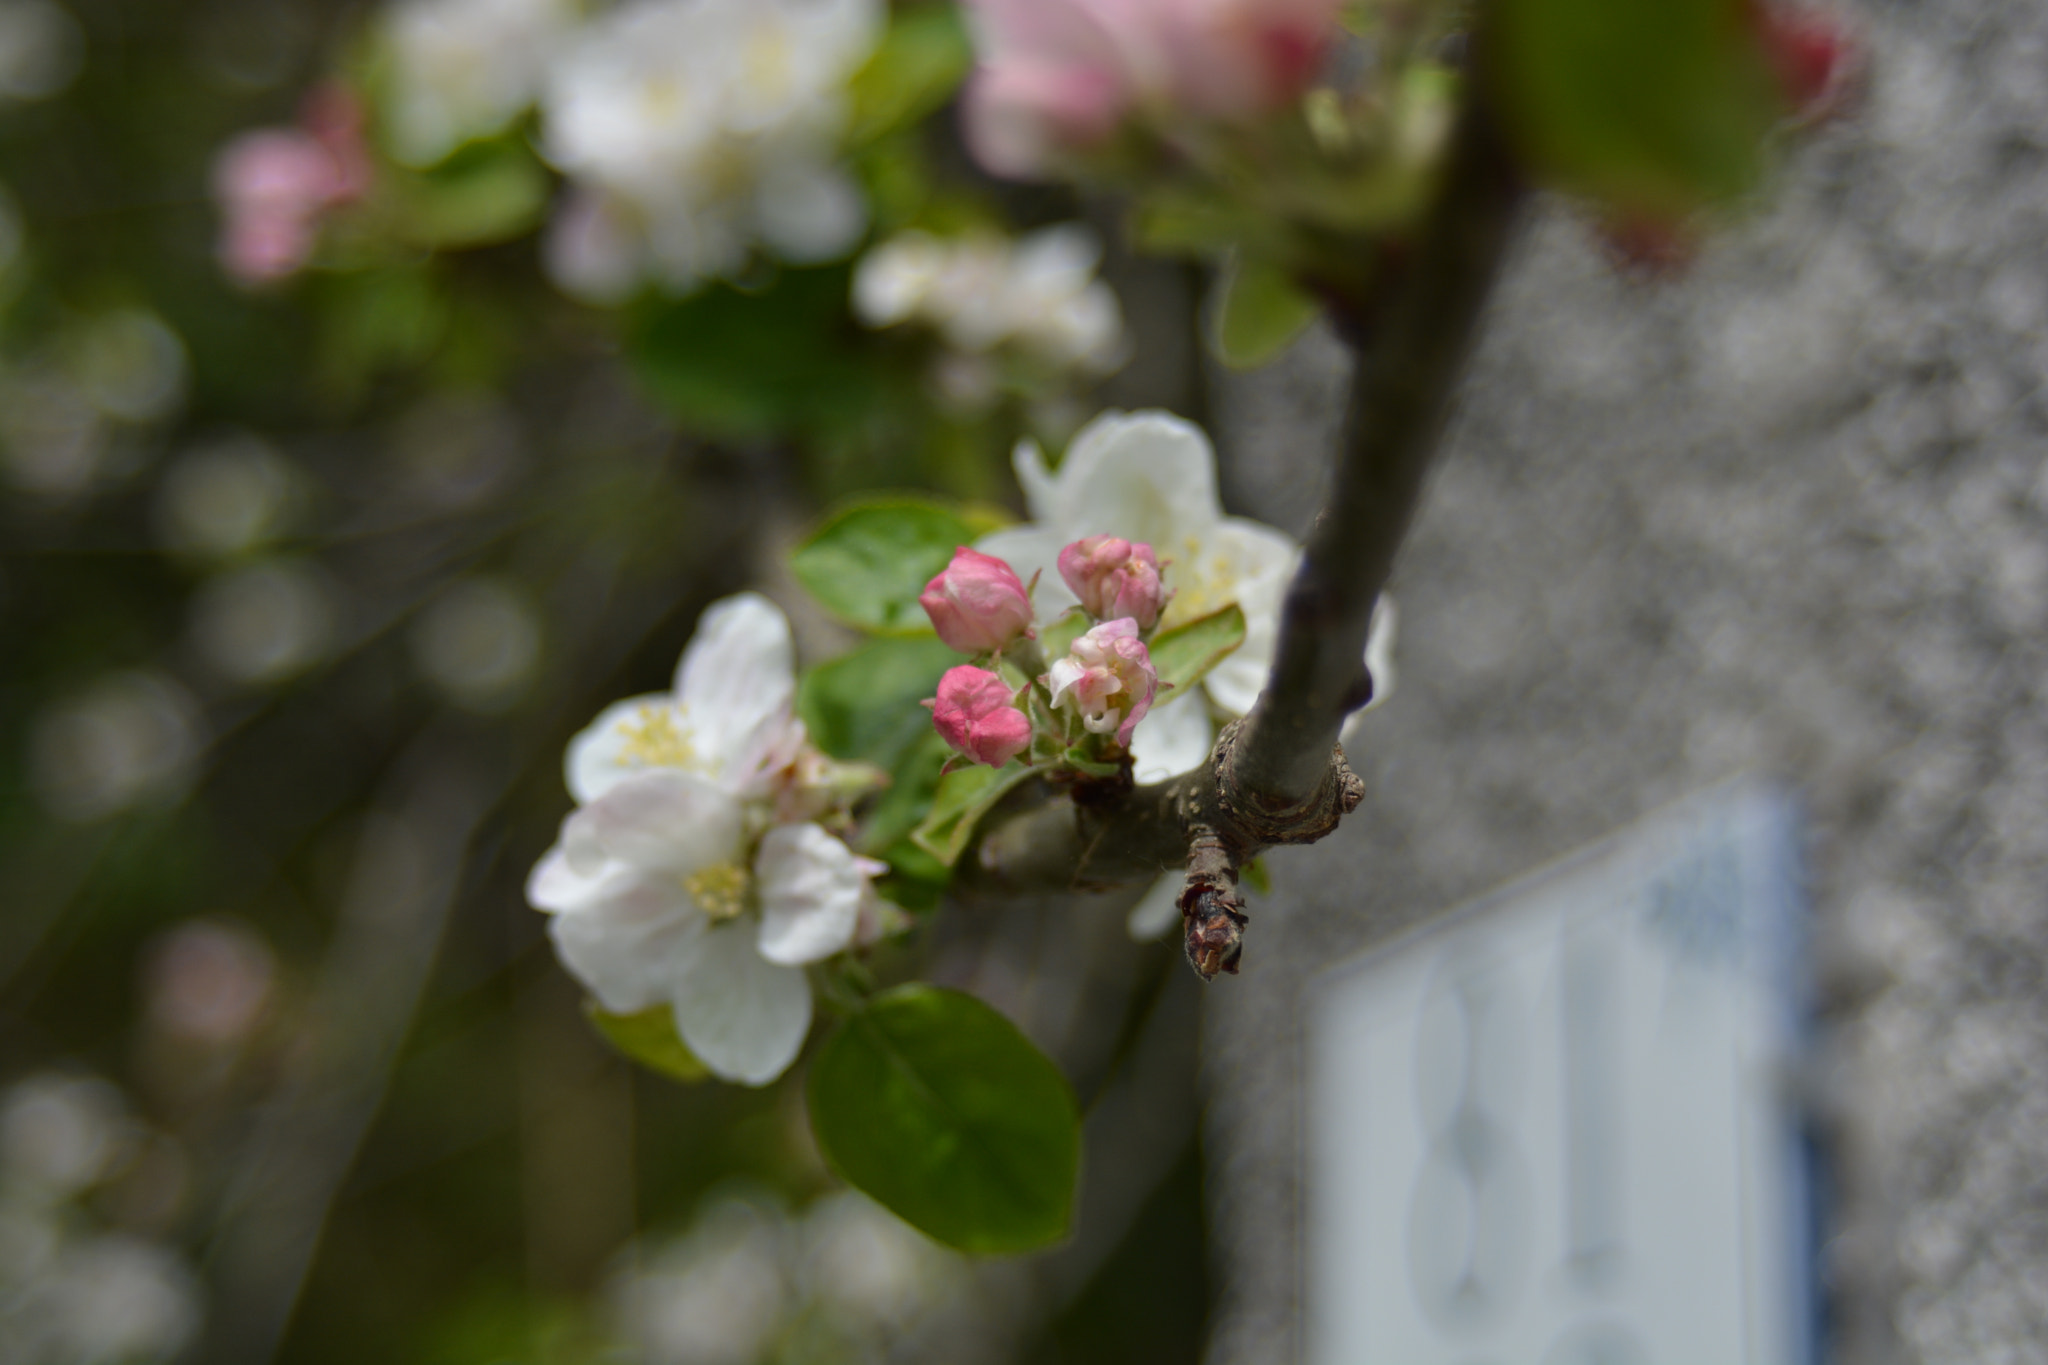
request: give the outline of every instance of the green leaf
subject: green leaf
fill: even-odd
[[[931,502],[901,498],[859,503],[834,515],[795,551],[790,562],[797,578],[822,605],[846,622],[871,631],[895,634],[926,633],[931,628],[917,599],[928,581],[947,566],[959,546],[970,545],[992,527],[984,520],[970,520],[969,514]]]
[[[1489,57],[1501,113],[1499,124],[1518,144],[1525,158],[1552,183],[1626,213],[1675,218],[1742,195],[1757,185],[1763,170],[1765,138],[1786,112],[1782,90],[1768,66],[1749,0],[1500,0],[1492,12]]]
[[[1224,608],[1157,633],[1148,644],[1149,655],[1162,683],[1172,683],[1176,698],[1202,679],[1208,672],[1242,644],[1246,630],[1245,619],[1240,608],[1233,602]]]
[[[748,290],[720,282],[682,300],[648,299],[630,313],[627,329],[627,351],[644,385],[673,413],[707,435],[731,439],[760,439],[795,431],[845,434],[859,431],[894,398],[901,383],[851,320],[849,309],[850,272],[845,266],[780,270],[765,287]]]
[[[912,841],[947,867],[952,867],[971,840],[977,822],[999,799],[1034,772],[1032,768],[1014,760],[999,770],[978,763],[954,770],[942,777],[928,817],[911,835]]]
[[[1219,359],[1234,368],[1252,368],[1272,361],[1299,337],[1320,315],[1321,303],[1298,287],[1284,269],[1269,261],[1238,256],[1224,276],[1212,316],[1212,340]]]
[[[610,1044],[628,1058],[672,1079],[692,1083],[709,1078],[710,1072],[690,1050],[677,1033],[671,1008],[663,1005],[630,1014],[615,1014],[603,1010],[593,999],[585,1003],[585,1014]]]
[[[870,763],[890,770],[921,737],[932,734],[931,712],[918,703],[934,695],[939,677],[962,658],[934,636],[874,639],[843,656],[807,671],[799,685],[796,705],[813,741],[833,758]]]
[[[891,783],[864,819],[860,842],[861,851],[886,859],[909,875],[916,875],[943,883],[949,874],[924,851],[908,841],[912,831],[928,817],[942,778],[943,766],[954,751],[930,728],[905,752],[891,770]],[[921,717],[930,714],[919,707]]]
[[[1020,1253],[1058,1242],[1069,1231],[1078,1169],[1081,1122],[1072,1090],[1058,1068],[1005,1018],[980,1000],[956,991],[912,983],[874,997],[821,1047],[810,1069],[807,1098],[814,1132],[828,1163],[846,1180],[934,1239],[972,1254]]]
[[[898,11],[872,57],[851,80],[852,115],[849,142],[860,145],[921,118],[947,103],[973,63],[973,52],[957,7],[952,4],[930,4]]]
[[[404,188],[407,236],[424,246],[445,248],[475,246],[507,241],[525,234],[541,221],[552,186],[547,172],[523,144],[505,139],[469,145],[429,172],[410,177]]]

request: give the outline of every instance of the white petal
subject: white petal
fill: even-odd
[[[735,857],[741,844],[743,813],[735,797],[709,780],[691,773],[660,769],[637,775],[612,787],[605,795],[574,813],[564,825],[564,843],[573,846],[578,839],[591,839],[606,856],[647,871],[680,878]]]
[[[526,883],[526,897],[531,906],[545,912],[573,911],[590,902],[600,889],[602,865],[595,869],[582,869],[573,862],[562,842],[557,842],[534,867]]]
[[[1340,743],[1349,751],[1361,726],[1364,716],[1388,699],[1395,690],[1397,675],[1393,657],[1398,627],[1398,608],[1392,596],[1383,594],[1375,604],[1365,654],[1366,665],[1374,686],[1372,700],[1364,707],[1351,713],[1346,719],[1340,732]]]
[[[1175,603],[1173,609],[1211,609],[1234,598],[1246,615],[1246,638],[1241,646],[1206,676],[1204,687],[1222,710],[1238,716],[1248,712],[1265,685],[1277,644],[1279,611],[1301,551],[1291,538],[1263,524],[1240,518],[1230,518],[1213,528],[1205,546],[1200,570],[1209,580],[1198,591],[1214,601]]]
[[[1161,557],[1172,557],[1189,535],[1200,535],[1222,517],[1216,491],[1213,451],[1201,428],[1164,412],[1106,413],[1077,433],[1053,482],[1051,516],[1042,516],[1068,541],[1097,533],[1150,543]]]
[[[1162,874],[1132,909],[1127,918],[1127,932],[1134,941],[1147,942],[1163,937],[1168,931],[1183,921],[1177,900],[1186,884],[1186,874],[1178,869]]]
[[[797,264],[811,264],[835,259],[853,248],[867,224],[867,207],[857,183],[837,168],[792,158],[770,166],[756,190],[756,211],[762,235],[784,260]]]
[[[672,998],[679,983],[689,974],[707,930],[708,921],[690,902],[682,887],[669,879],[647,877],[625,864],[614,863],[583,889],[577,904],[564,904],[549,922],[549,934],[565,967],[596,996],[607,1011],[630,1014]]]
[[[859,860],[843,842],[814,823],[777,826],[764,835],[755,865],[762,911],[758,945],[761,956],[771,962],[794,966],[827,958],[849,945],[858,926],[861,901],[866,882]]]
[[[622,779],[646,770],[647,765],[631,756],[630,736],[637,732],[650,708],[667,711],[674,699],[666,694],[649,694],[612,704],[570,741],[565,760],[565,777],[568,788],[577,803],[594,801]]]
[[[1033,605],[1042,626],[1079,603],[1057,572],[1057,553],[1068,543],[1054,528],[1028,524],[996,531],[984,537],[973,547],[980,552],[1004,560],[1027,585],[1037,574],[1037,582],[1032,591]]]
[[[1207,759],[1214,743],[1214,728],[1208,712],[1206,699],[1197,690],[1188,694],[1169,693],[1175,700],[1153,707],[1134,729],[1131,741],[1135,780],[1141,784],[1161,781],[1196,769]]]
[[[789,625],[782,612],[762,595],[749,592],[727,598],[707,608],[677,670],[676,693],[694,744],[713,773],[732,783],[746,779],[746,761],[774,743],[776,736],[789,725],[795,685],[793,645]]]
[[[812,1010],[810,987],[801,969],[768,962],[757,952],[754,933],[741,921],[710,928],[686,978],[676,987],[674,1013],[679,1033],[694,1055],[722,1079],[761,1086],[778,1077],[794,1060],[809,1029]]]
[[[1035,522],[1051,522],[1056,518],[1059,506],[1057,479],[1047,467],[1043,451],[1034,440],[1026,439],[1019,442],[1013,454],[1013,465],[1025,498],[1027,509]]]

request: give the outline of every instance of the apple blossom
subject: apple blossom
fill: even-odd
[[[1015,706],[1011,688],[995,673],[966,664],[950,668],[940,679],[936,697],[921,703],[933,711],[935,729],[952,748],[977,762],[999,768],[1029,747],[1033,735],[1030,718]]]
[[[1034,611],[1024,583],[1004,560],[959,546],[949,566],[929,581],[918,599],[943,643],[962,653],[979,654],[997,651],[1020,637],[1030,635]]]
[[[847,119],[846,81],[867,58],[881,32],[886,8],[875,0],[639,0],[602,14],[551,69],[542,101],[545,153],[573,184],[547,248],[547,262],[560,286],[596,302],[617,301],[647,276],[676,291],[743,268],[759,241],[783,260],[799,264],[831,260],[855,245],[868,216],[860,190],[836,158]]]
[[[567,37],[577,9],[571,0],[402,0],[386,12],[382,34],[392,62],[387,128],[397,158],[418,167],[436,163],[466,142],[498,133],[535,100],[550,56]]]
[[[1134,729],[1150,709],[1158,689],[1158,678],[1135,620],[1124,618],[1099,624],[1075,640],[1067,657],[1054,661],[1046,678],[1053,705],[1069,705],[1080,715],[1085,729],[1094,734],[1115,734],[1118,744],[1129,746]]]
[[[794,714],[794,653],[788,622],[777,607],[756,593],[741,593],[708,607],[679,663],[673,692],[636,697],[613,704],[571,741],[566,760],[568,789],[579,802],[591,802],[619,783],[651,769],[693,772],[741,795],[763,795],[803,748],[804,731]]]
[[[1165,123],[1192,119],[1241,124],[1283,107],[1306,90],[1337,36],[1341,0],[970,0],[979,65],[964,98],[969,145],[985,166],[1000,175],[1040,176],[1071,153],[1085,154],[1107,143],[1128,119],[1148,116]]]
[[[916,230],[902,232],[873,248],[859,262],[852,285],[855,313],[867,326],[881,328],[919,321],[937,330],[950,349],[974,357],[1009,345],[1055,368],[1102,375],[1120,366],[1127,355],[1121,311],[1114,292],[1096,276],[1102,248],[1094,233],[1079,223],[1066,223],[1042,229],[1012,241],[992,233],[973,233],[957,238],[941,238]]]
[[[1159,621],[1165,629],[1236,603],[1247,618],[1245,641],[1186,696],[1175,696],[1150,710],[1130,741],[1139,781],[1156,781],[1194,769],[1207,758],[1216,734],[1210,711],[1237,717],[1247,712],[1263,689],[1277,643],[1281,602],[1301,551],[1283,532],[1249,519],[1224,516],[1218,496],[1213,450],[1201,429],[1168,413],[1110,413],[1093,420],[1075,436],[1055,474],[1036,445],[1025,441],[1016,451],[1016,469],[1033,522],[989,534],[975,548],[1004,560],[1028,581],[1035,572],[1034,604],[1041,619],[1052,620],[1078,600],[1056,572],[1059,551],[1072,542],[1105,534],[1151,545],[1161,558],[1161,582],[1173,595]],[[1366,655],[1375,682],[1375,705],[1392,693],[1391,668],[1386,666],[1393,615],[1383,597]]]
[[[1162,582],[1160,566],[1151,546],[1110,536],[1090,536],[1062,548],[1056,561],[1060,576],[1079,599],[1085,611],[1099,620],[1132,617],[1140,630],[1149,630],[1156,624],[1169,596]]]
[[[302,268],[312,255],[324,214],[361,196],[368,190],[372,171],[362,139],[362,110],[352,95],[336,85],[317,90],[308,99],[299,126],[252,130],[233,139],[216,156],[212,173],[213,192],[224,217],[217,251],[224,270],[239,283],[254,286],[286,279]]]

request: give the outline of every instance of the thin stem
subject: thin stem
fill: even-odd
[[[1283,605],[1279,645],[1268,684],[1249,716],[1226,734],[1202,769],[1104,801],[1062,798],[1019,813],[985,830],[971,875],[1001,888],[1111,885],[1188,863],[1192,832],[1221,848],[1232,867],[1270,844],[1319,839],[1357,802],[1360,788],[1335,749],[1342,720],[1372,695],[1362,660],[1372,612],[1409,527],[1481,314],[1509,245],[1524,192],[1481,102],[1470,100],[1461,115],[1438,198],[1422,229],[1412,261],[1367,318],[1358,299],[1336,309],[1339,327],[1359,356],[1339,461],[1328,505],[1310,533],[1302,565]]]
[[[1246,720],[1233,775],[1246,795],[1271,811],[1298,808],[1317,792],[1344,718],[1372,696],[1362,659],[1372,615],[1415,511],[1477,324],[1509,242],[1522,190],[1480,105],[1473,105],[1462,118],[1441,194],[1420,238],[1418,258],[1369,338],[1360,336],[1358,319],[1338,317],[1359,356],[1330,500],[1310,532],[1302,563],[1284,603],[1278,649],[1268,686]]]

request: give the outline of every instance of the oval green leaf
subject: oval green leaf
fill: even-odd
[[[1177,625],[1154,636],[1149,645],[1149,656],[1162,684],[1171,684],[1175,696],[1182,695],[1242,644],[1247,628],[1242,610],[1234,603],[1214,612]]]
[[[1270,261],[1240,258],[1236,259],[1221,282],[1221,294],[1214,308],[1213,341],[1218,358],[1232,368],[1253,368],[1270,362],[1302,335],[1321,313],[1321,304],[1295,284],[1286,271]]]
[[[871,631],[893,634],[925,633],[931,627],[917,599],[927,582],[948,565],[957,547],[971,544],[993,526],[948,507],[912,498],[860,503],[835,514],[793,553],[791,563],[796,576],[822,605],[848,623]]]
[[[710,1071],[690,1050],[677,1033],[671,1008],[662,1005],[630,1014],[614,1014],[604,1010],[593,999],[585,1003],[585,1013],[597,1029],[615,1049],[633,1061],[675,1080],[691,1083],[709,1079]]]
[[[807,671],[799,686],[796,705],[813,741],[834,758],[893,768],[905,752],[923,736],[932,733],[931,712],[918,703],[934,696],[940,675],[963,659],[933,636],[876,639],[834,660]]]
[[[814,1133],[828,1162],[843,1178],[936,1240],[972,1254],[1021,1253],[1058,1242],[1069,1230],[1079,1163],[1080,1117],[1072,1091],[1059,1069],[1001,1014],[971,995],[914,983],[875,996],[822,1046],[811,1066],[807,1094]]]
[[[964,852],[979,821],[1005,794],[1035,772],[1032,768],[1015,760],[998,769],[975,763],[946,773],[940,780],[927,817],[910,836],[913,843],[950,868]]]

